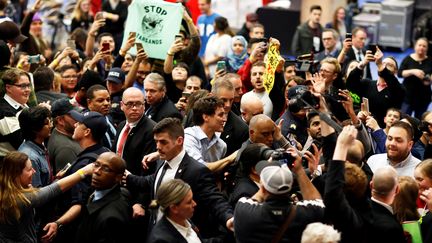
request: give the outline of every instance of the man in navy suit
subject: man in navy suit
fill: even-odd
[[[148,176],[137,176],[126,172],[126,183],[129,188],[140,188],[146,191],[150,191],[151,197],[154,200],[159,185],[170,179],[181,179],[190,185],[194,194],[193,199],[198,203],[192,220],[198,227],[202,236],[206,238],[218,235],[217,225],[214,225],[215,221],[232,229],[232,222],[233,210],[216,186],[215,179],[212,173],[205,165],[198,162],[189,156],[183,148],[184,131],[180,120],[175,118],[165,118],[155,125],[153,130],[154,138],[159,156],[158,166],[155,174]],[[159,209],[152,210],[150,228],[163,216]]]

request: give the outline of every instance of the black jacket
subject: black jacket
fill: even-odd
[[[397,220],[395,216],[387,209],[382,205],[372,200],[371,204],[372,208],[373,218],[373,224],[371,230],[370,238],[369,242],[374,243],[388,242],[397,243],[404,243],[406,242],[403,230],[401,224]]]
[[[174,103],[166,96],[162,98],[162,99],[158,104],[154,106],[150,106],[146,107],[146,116],[156,122],[156,123],[160,121],[164,118],[171,117],[175,118],[179,118],[181,121],[183,118],[181,114],[175,106]]]
[[[90,202],[83,208],[82,213],[83,217],[77,232],[76,233],[76,238],[75,242],[79,243],[92,242],[107,242],[114,243],[127,242],[127,237],[129,236],[128,229],[132,214],[131,207],[127,198],[122,194],[119,184],[110,190],[104,197],[94,202]]]
[[[156,151],[156,146],[153,137],[153,127],[155,126],[155,122],[148,118],[143,115],[143,116],[135,127],[131,129],[129,133],[126,141],[124,145],[122,157],[126,162],[126,166],[127,170],[136,175],[140,175],[149,174],[149,172],[143,170],[141,162],[144,156],[152,152]],[[121,131],[125,125],[127,121],[124,121],[119,124],[117,131],[117,135],[114,142],[112,150],[113,151],[117,152],[117,143],[119,142]]]
[[[216,218],[221,225],[225,225],[227,220],[233,216],[233,210],[227,201],[219,191],[216,185],[214,176],[210,170],[204,165],[198,162],[192,158],[186,153],[180,164],[175,176],[176,179],[181,179],[190,185],[193,192],[193,198],[197,205],[192,220],[199,229],[204,238],[208,238],[208,236],[213,235],[208,231],[213,231],[216,229],[213,220],[209,220],[209,216],[210,214]],[[154,185],[157,173],[156,171],[153,175],[142,177],[144,176],[129,175],[127,178],[127,183],[128,187],[137,188],[141,188],[147,191],[151,191],[151,196],[153,200],[155,198]],[[151,215],[152,221],[149,226],[152,227],[156,222],[155,215]],[[158,167],[157,171],[162,168],[162,161],[158,161]]]
[[[247,124],[238,116],[234,114],[231,110],[228,115],[227,120],[222,133],[220,137],[227,145],[227,150],[226,154],[227,156],[231,154],[235,151],[239,149],[244,141],[246,141],[249,137],[249,130]]]
[[[148,243],[187,243],[186,239],[182,236],[176,228],[170,223],[166,217],[167,216],[163,216],[160,220],[154,227],[147,242]],[[198,236],[202,242],[209,242],[203,240],[197,232]]]

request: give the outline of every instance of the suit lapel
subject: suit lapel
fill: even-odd
[[[111,202],[114,201],[118,200],[120,196],[120,193],[117,193],[115,192],[120,190],[119,186],[116,186],[111,190],[102,198],[94,202],[89,202],[87,206],[87,209],[90,215],[96,212]]]

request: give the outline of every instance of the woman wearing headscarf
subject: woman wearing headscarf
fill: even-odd
[[[238,35],[231,38],[231,47],[225,60],[226,62],[227,72],[237,73],[237,72],[249,56],[247,53],[247,46],[248,44],[246,40],[243,36]]]

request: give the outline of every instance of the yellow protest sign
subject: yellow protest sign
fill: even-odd
[[[268,51],[265,59],[266,67],[263,77],[264,82],[264,86],[267,93],[270,93],[273,87],[275,78],[275,72],[277,67],[279,63],[279,60],[280,54],[278,45],[270,41]]]

